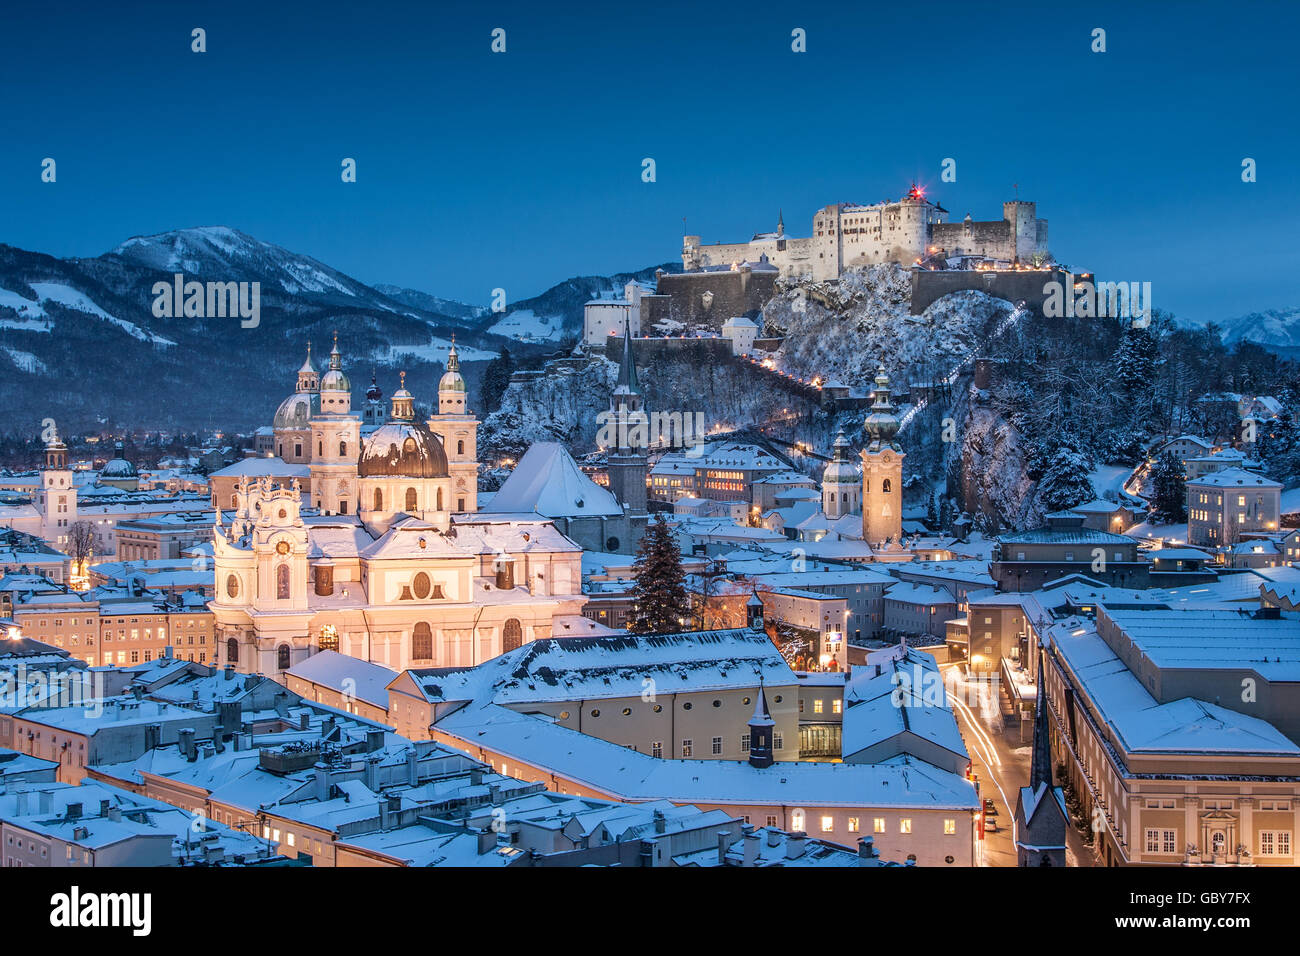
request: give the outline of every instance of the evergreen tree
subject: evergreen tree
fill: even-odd
[[[941,501],[939,515],[939,523],[940,529],[946,532],[951,530],[954,513],[953,503],[951,498],[944,496]]]
[[[1090,464],[1084,454],[1067,447],[1062,447],[1053,455],[1044,472],[1037,490],[1040,503],[1047,512],[1063,510],[1091,500],[1096,496],[1089,477]]]
[[[507,348],[503,346],[500,354],[489,362],[484,372],[480,388],[480,395],[482,406],[481,416],[485,417],[500,406],[501,398],[508,385],[512,374],[515,369],[515,363]]]
[[[1113,357],[1115,379],[1127,396],[1132,397],[1149,394],[1154,384],[1157,360],[1159,351],[1158,342],[1150,327],[1130,325],[1124,332]]]
[[[629,630],[638,634],[671,633],[681,631],[690,611],[685,586],[680,551],[668,525],[661,515],[655,515],[640,542],[634,564],[633,605]]]
[[[1155,519],[1167,523],[1176,523],[1186,520],[1184,469],[1182,462],[1170,451],[1166,451],[1157,461],[1151,471],[1151,481],[1153,490],[1152,503],[1152,514]]]
[[[937,503],[937,495],[930,495],[927,502],[926,525],[931,530],[939,530],[939,511]]]

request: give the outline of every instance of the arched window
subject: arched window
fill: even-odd
[[[465,444],[463,440],[458,440],[457,445],[457,454],[462,456],[465,452]]]
[[[287,644],[280,644],[277,650],[277,668],[282,671],[287,670],[290,666],[290,646]]]
[[[412,512],[418,509],[417,490],[413,487],[406,489],[405,498],[405,508],[408,512]]]
[[[441,488],[437,489],[436,502],[436,510],[443,511],[443,492]]]
[[[382,497],[382,493],[380,489],[376,488],[374,491],[374,505],[373,510],[378,512],[383,510]]]
[[[863,486],[863,490],[864,494],[870,494],[870,487],[869,480],[864,480]]]
[[[433,660],[431,627],[425,622],[419,622],[414,626],[412,641],[412,658],[418,660]]]
[[[232,574],[228,576],[226,584],[226,591],[229,598],[233,599],[237,597],[239,593],[239,582],[236,575]]]
[[[239,647],[237,638],[229,638],[226,643],[226,662],[232,664],[237,664],[239,656]]]
[[[340,441],[339,446],[339,457],[346,457],[347,453],[347,445],[346,441]]]
[[[887,494],[891,493],[891,484],[890,479],[887,478],[882,480],[882,493]]]
[[[237,495],[232,494],[231,499],[231,507],[237,510],[238,504],[238,499]]]
[[[520,623],[517,619],[511,618],[506,621],[503,628],[503,653],[518,649],[522,644],[522,629]]]
[[[427,598],[431,589],[431,584],[429,576],[425,572],[420,572],[415,575],[412,586],[413,591],[417,599],[423,599]]]
[[[288,599],[290,596],[290,576],[288,564],[280,564],[277,568],[276,574],[277,586],[277,599]]]

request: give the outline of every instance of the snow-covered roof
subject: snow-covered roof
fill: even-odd
[[[521,513],[534,512],[549,518],[593,516],[622,516],[623,509],[611,493],[598,485],[583,473],[567,450],[559,443],[542,442],[531,445],[492,500],[493,513]]]
[[[885,593],[885,599],[921,606],[930,606],[956,603],[954,596],[945,588],[915,583],[899,583],[890,587]]]
[[[387,687],[398,673],[380,665],[330,650],[322,650],[291,667],[285,674],[341,692],[347,692],[359,699],[387,710],[388,706],[388,694]]]
[[[1242,487],[1280,489],[1284,486],[1281,483],[1239,468],[1227,468],[1222,470],[1203,475],[1193,479],[1188,479],[1187,485],[1218,487]]]
[[[211,473],[210,477],[236,477],[309,478],[310,470],[308,465],[287,463],[278,457],[247,457]]]

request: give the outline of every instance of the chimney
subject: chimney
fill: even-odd
[[[382,729],[372,729],[366,730],[366,753],[372,753],[381,749],[384,745],[384,738],[385,734]]]
[[[132,687],[132,693],[136,701],[140,701],[143,700],[144,693],[143,688],[137,685]]]
[[[217,706],[219,727],[220,733],[216,736],[232,736],[238,734],[241,728],[241,704],[237,701],[220,701]]]
[[[195,731],[191,728],[183,728],[178,733],[178,747],[181,754],[190,762],[196,761],[197,757],[197,753],[195,745]]]
[[[169,659],[173,658],[174,654],[174,650],[172,644],[167,644],[163,650],[163,656],[165,659]]]
[[[657,834],[663,834],[666,829],[666,820],[663,811],[656,809],[653,813],[654,829]]]
[[[381,797],[378,801],[379,829],[384,830],[388,830],[392,828],[391,812],[391,806],[390,801]]]
[[[162,727],[157,724],[151,724],[144,727],[144,738],[145,750],[148,751],[155,749],[160,745]]]
[[[310,717],[310,712],[305,711],[300,714],[298,724],[298,731],[305,731],[309,729]]]
[[[317,766],[314,771],[314,796],[317,801],[326,801],[329,797],[330,787],[328,771],[323,767]]]
[[[375,757],[368,757],[365,761],[365,781],[366,787],[372,791],[378,791],[378,780],[379,758]]]
[[[418,754],[414,746],[407,750],[405,757],[407,772],[407,784],[414,787],[418,782]]]
[[[113,806],[108,809],[107,814],[108,819],[113,822],[121,822],[121,807]]]
[[[753,826],[748,824],[743,827],[743,866],[750,867],[755,866],[759,858],[761,838]]]
[[[775,827],[766,828],[767,838],[766,842],[768,847],[774,848],[779,846],[781,838],[781,831]]]
[[[864,836],[859,839],[858,844],[858,851],[859,865],[864,865],[866,861],[877,859],[878,855],[874,848],[874,840],[872,836]]]
[[[235,674],[235,668],[233,664],[229,664],[225,666],[223,673],[223,678],[226,682],[232,680]]]
[[[481,767],[475,767],[470,770],[470,786],[481,786],[483,782],[483,771]]]
[[[80,819],[82,815],[83,806],[81,802],[69,802],[66,807],[66,813],[67,819]]]
[[[725,830],[721,830],[717,832],[718,844],[718,866],[726,866],[726,854],[731,842],[733,838],[730,832]]]
[[[108,815],[111,801],[107,799],[100,799],[99,817],[104,817]]]
[[[800,858],[804,855],[806,834],[802,831],[796,831],[787,835],[786,846],[786,858],[791,860]]]

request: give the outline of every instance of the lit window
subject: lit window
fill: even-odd
[[[875,833],[882,833],[886,832],[886,822],[885,818],[874,818],[874,824],[873,828]]]
[[[945,835],[954,835],[956,832],[956,819],[944,819],[944,831]]]
[[[912,830],[911,824],[912,822],[910,818],[902,818],[900,821],[900,828],[899,830],[900,834],[910,834]]]
[[[832,832],[834,828],[833,820],[833,816],[821,816],[821,832]]]

